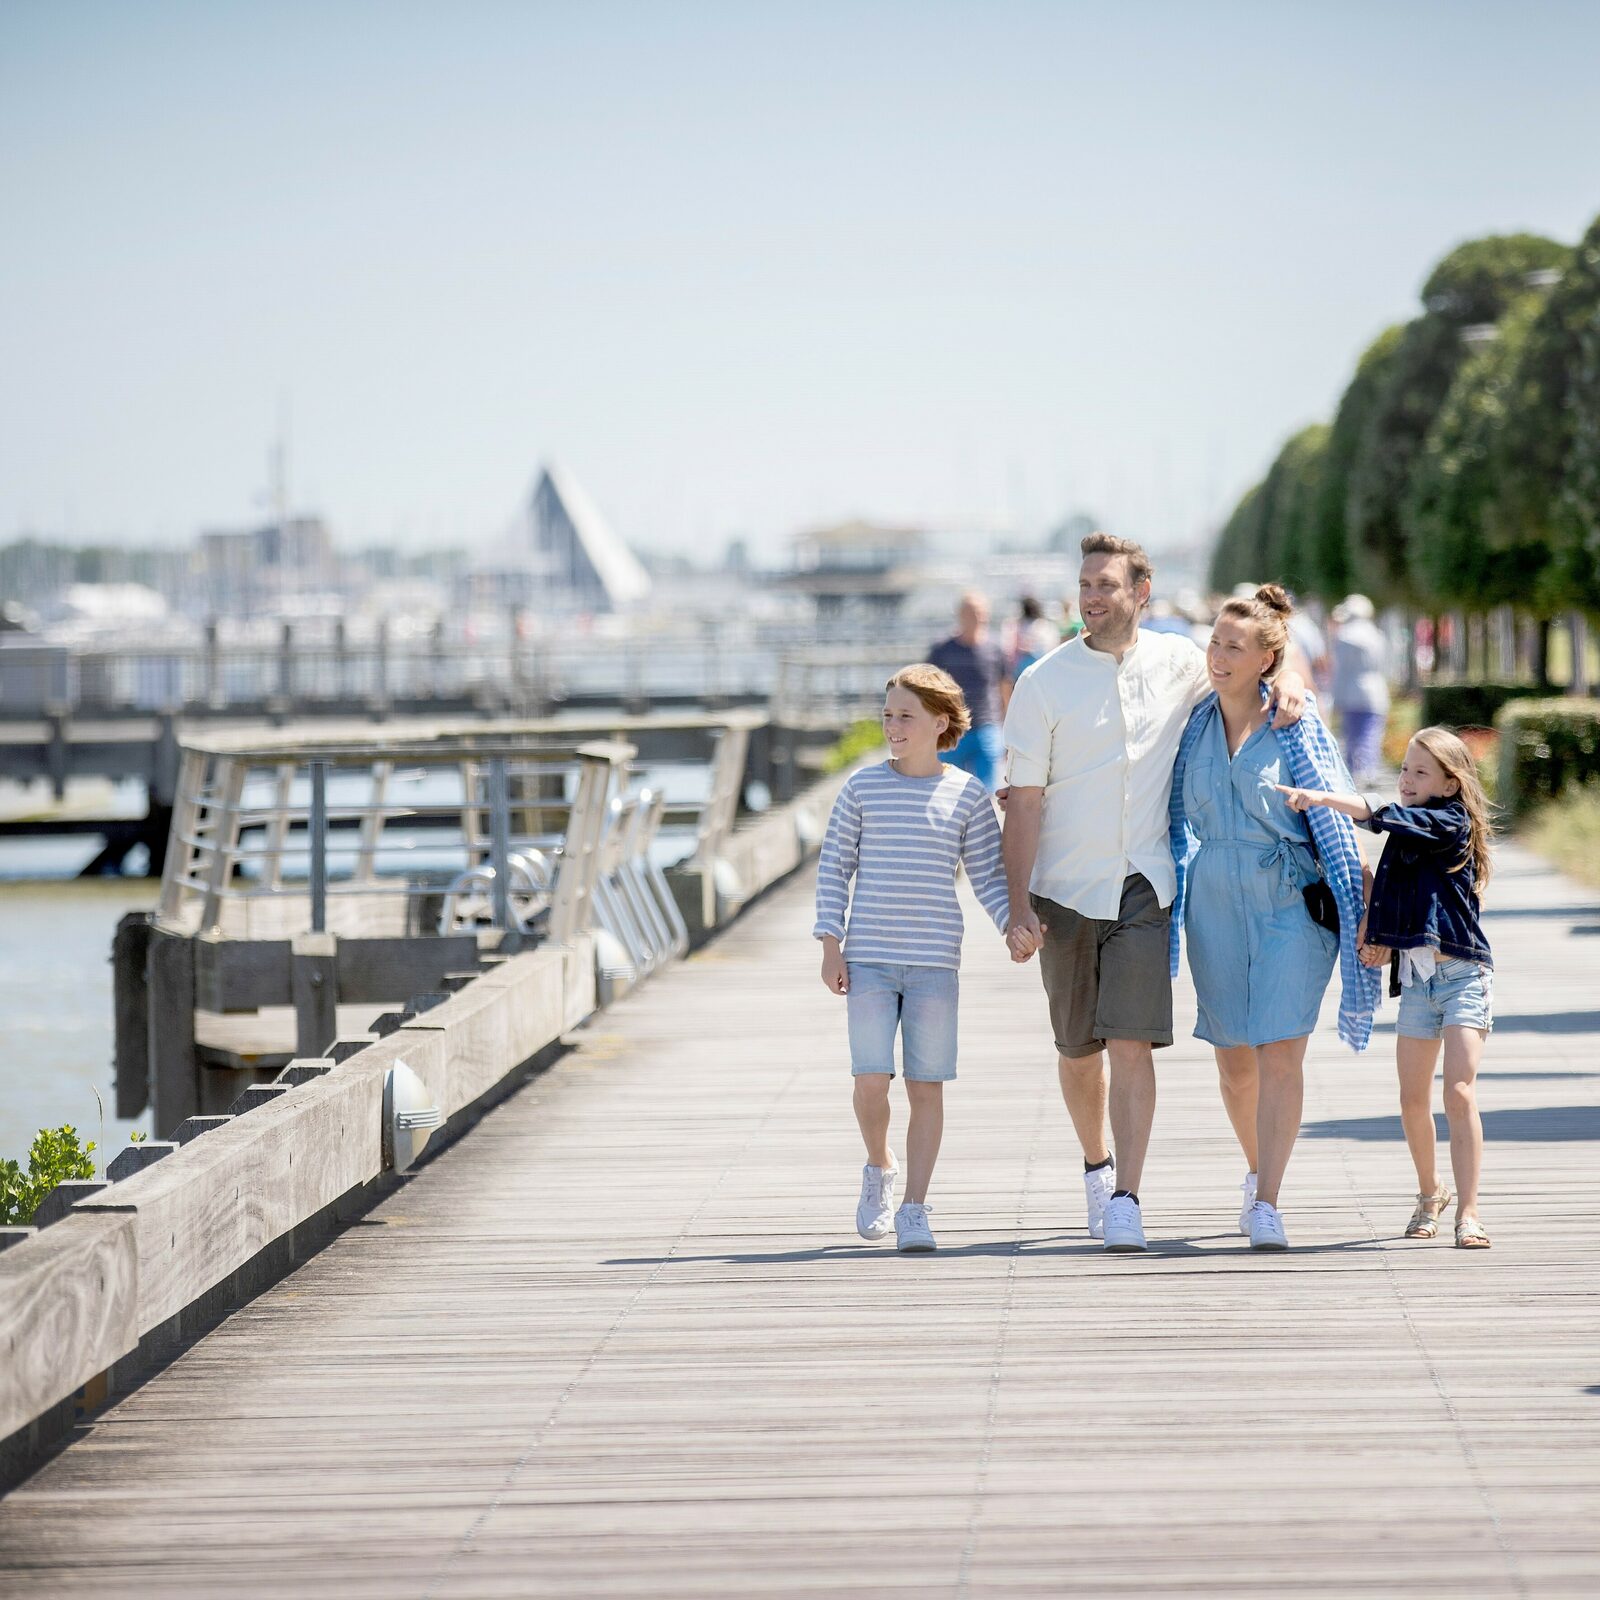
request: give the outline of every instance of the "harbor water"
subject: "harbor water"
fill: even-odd
[[[0,881],[0,1007],[8,1020],[0,1066],[0,1155],[26,1164],[27,1149],[37,1129],[69,1123],[98,1144],[97,1164],[127,1143],[129,1130],[148,1127],[148,1116],[132,1123],[115,1119],[111,942],[122,913],[154,907],[158,885],[150,880],[125,878],[85,879],[35,877],[30,881]],[[82,840],[7,841],[0,856],[0,875],[16,880],[23,871],[40,874],[81,852]]]

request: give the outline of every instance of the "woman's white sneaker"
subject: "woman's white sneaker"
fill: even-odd
[[[892,1166],[885,1168],[868,1165],[863,1168],[861,1191],[856,1216],[857,1231],[863,1238],[876,1241],[885,1237],[893,1226],[894,1200],[899,1168]]]
[[[1258,1174],[1252,1171],[1248,1173],[1239,1187],[1244,1196],[1238,1222],[1238,1231],[1243,1235],[1249,1236],[1251,1230],[1250,1223],[1252,1209],[1257,1199]]]
[[[1088,1233],[1091,1239],[1103,1239],[1105,1211],[1115,1186],[1115,1173],[1114,1164],[1084,1172],[1084,1182],[1086,1197]]]
[[[897,1249],[903,1253],[927,1253],[937,1250],[937,1244],[928,1222],[927,1213],[929,1209],[925,1204],[906,1202],[899,1207],[894,1216],[894,1225],[897,1237]]]
[[[1104,1216],[1104,1248],[1109,1253],[1127,1253],[1142,1252],[1147,1249],[1139,1202],[1127,1195],[1109,1199]]]
[[[1250,1245],[1253,1250],[1285,1252],[1289,1247],[1282,1219],[1278,1209],[1271,1203],[1258,1200],[1251,1207],[1249,1229]]]

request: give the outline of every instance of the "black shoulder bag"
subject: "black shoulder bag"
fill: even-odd
[[[1308,823],[1307,834],[1318,872],[1317,880],[1302,887],[1302,894],[1308,914],[1314,923],[1337,936],[1341,927],[1338,903],[1323,874],[1321,858]]]

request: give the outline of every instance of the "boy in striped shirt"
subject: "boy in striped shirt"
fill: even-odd
[[[857,1213],[858,1233],[873,1241],[886,1236],[892,1223],[901,1252],[936,1250],[925,1197],[943,1133],[942,1086],[956,1075],[958,979],[963,918],[954,887],[958,865],[964,865],[977,897],[1003,935],[1008,926],[1008,900],[999,829],[989,792],[977,778],[939,760],[971,725],[961,688],[947,673],[926,663],[903,668],[887,683],[883,722],[890,760],[851,774],[833,808],[819,857],[814,935],[823,945],[821,979],[831,992],[846,996],[855,1114],[868,1152]],[[899,1169],[888,1146],[895,1035],[899,1027],[910,1117],[906,1137],[907,1178],[904,1204],[893,1207]]]

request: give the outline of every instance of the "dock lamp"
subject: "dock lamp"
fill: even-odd
[[[444,1115],[440,1107],[433,1103],[428,1088],[417,1074],[402,1061],[396,1061],[386,1074],[384,1081],[382,1119],[383,1158],[385,1166],[400,1174],[407,1171],[419,1157],[433,1130],[443,1123]]]

